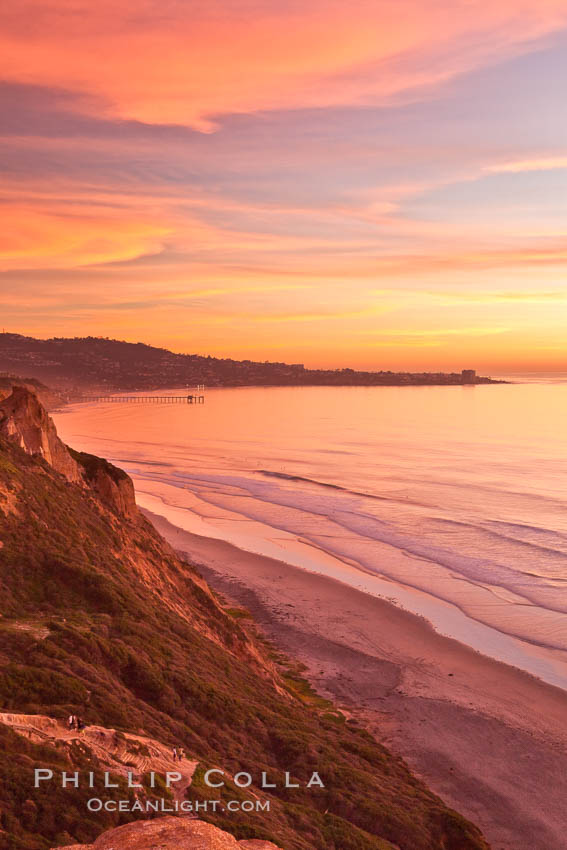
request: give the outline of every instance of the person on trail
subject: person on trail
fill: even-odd
[[[181,762],[184,757],[184,751],[182,747],[179,747],[178,750],[178,761]]]
[[[71,730],[74,728],[74,715],[71,714],[68,719],[68,729]]]
[[[172,753],[173,761],[175,762],[177,759],[177,748],[175,747],[173,747]]]
[[[80,717],[76,717],[76,727],[78,731],[82,731],[85,727],[85,725],[83,721]]]

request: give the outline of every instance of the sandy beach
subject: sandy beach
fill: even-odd
[[[560,850],[565,847],[567,783],[567,693],[514,668],[487,658],[452,639],[437,634],[426,621],[382,599],[360,592],[335,580],[178,529],[162,517],[145,512],[173,546],[199,567],[211,585],[230,600],[249,609],[268,637],[307,666],[308,676],[321,694],[329,696],[393,750],[402,755],[419,775],[449,804],[479,824],[495,850]]]

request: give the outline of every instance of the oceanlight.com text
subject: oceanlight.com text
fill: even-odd
[[[174,801],[161,798],[156,800],[132,801],[127,799],[113,800],[103,800],[99,798],[90,798],[86,805],[90,812],[149,813],[158,813],[169,814],[180,813],[191,814],[225,812],[270,812],[270,800],[231,800],[227,801],[211,800],[202,800],[196,801],[190,800]]]

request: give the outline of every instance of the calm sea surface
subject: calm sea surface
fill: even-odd
[[[61,437],[73,447],[103,455],[127,470],[134,480],[139,504],[165,516],[177,526],[331,576],[425,616],[438,631],[567,689],[567,374],[514,376],[516,384],[472,387],[376,388],[251,388],[208,390],[204,406],[141,404],[78,404],[58,413],[55,418]]]

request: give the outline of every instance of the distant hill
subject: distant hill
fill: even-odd
[[[153,390],[168,387],[184,387],[204,384],[209,387],[224,386],[358,385],[363,386],[396,385],[457,385],[465,383],[492,383],[492,379],[457,373],[396,373],[388,371],[369,372],[346,369],[329,370],[307,369],[301,364],[224,359],[194,354],[180,354],[141,343],[133,343],[97,337],[37,339],[16,334],[2,333],[0,337],[0,373],[4,370],[39,379],[73,394],[86,391]]]

